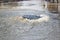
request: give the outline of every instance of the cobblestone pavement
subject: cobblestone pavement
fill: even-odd
[[[27,10],[27,12],[25,8],[25,10],[18,9],[20,10],[10,10],[4,9],[6,10],[0,10],[0,40],[60,40],[60,30],[59,32],[60,29],[59,24],[59,20],[54,18],[56,18],[56,15],[55,14],[51,14],[48,12],[43,11],[39,11],[35,10],[36,11],[31,10]],[[21,16],[21,15],[25,15],[23,14],[30,14],[37,15],[44,14],[48,16],[49,16],[49,20],[41,22],[36,22],[32,23],[30,22],[31,23],[25,22],[24,23],[20,21],[17,19],[14,18],[16,17],[17,18]],[[11,19],[12,16],[12,21]]]

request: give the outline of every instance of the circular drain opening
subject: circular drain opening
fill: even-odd
[[[24,15],[21,17],[26,18],[31,20],[36,19],[42,18],[40,17],[42,16],[33,15]]]

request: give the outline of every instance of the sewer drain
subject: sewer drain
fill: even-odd
[[[38,22],[42,22],[46,21],[46,23],[49,19],[49,16],[45,15],[38,15],[40,16],[36,15],[20,15],[22,16],[18,16],[9,18],[9,19],[21,22],[26,23],[30,22],[31,23]]]
[[[34,19],[38,19],[42,17],[35,15],[24,15],[21,17],[26,18],[31,20]]]

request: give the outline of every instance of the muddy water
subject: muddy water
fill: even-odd
[[[1,10],[0,13],[0,40],[60,40],[59,36],[60,38],[59,33],[59,24],[58,26],[59,22],[59,21],[52,18],[51,17],[52,15],[48,13],[43,12],[35,10],[10,10],[4,9],[6,10]],[[44,15],[43,14],[47,16],[44,16],[44,18],[37,21],[35,20],[31,20],[25,19],[20,16],[25,15],[42,15],[40,14]],[[43,20],[43,21],[42,22],[42,20]],[[33,21],[34,21],[34,22],[33,23]]]

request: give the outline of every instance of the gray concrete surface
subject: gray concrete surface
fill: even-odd
[[[36,11],[32,10],[23,10],[19,9],[17,10],[13,9],[15,10],[11,10],[5,9],[6,10],[3,9],[1,10],[0,11],[0,40],[60,40],[60,26],[59,25],[60,21],[59,23],[60,20],[57,19],[55,14],[52,14],[48,12],[44,11],[40,11],[34,10]],[[29,23],[24,22],[26,23],[24,23],[17,20],[14,20],[14,18],[11,20],[10,17],[14,17],[23,15],[26,14],[32,14],[37,15],[44,14],[49,16],[50,17],[48,21],[44,22],[46,21],[41,22]]]

